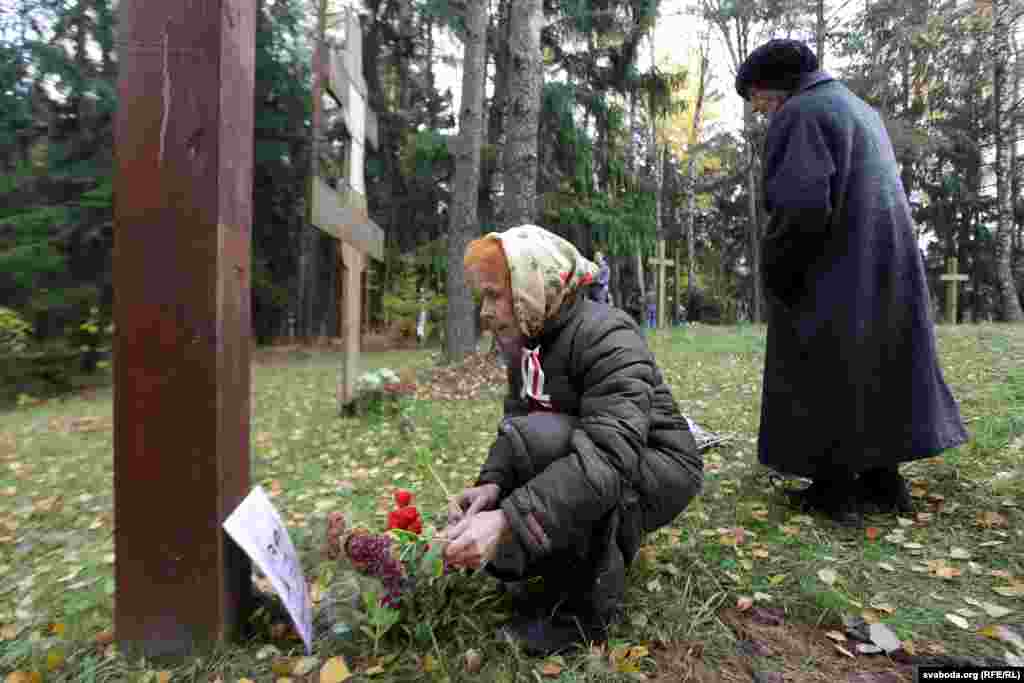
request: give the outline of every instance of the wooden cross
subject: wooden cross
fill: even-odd
[[[949,259],[946,274],[940,276],[940,280],[945,281],[947,290],[946,295],[946,301],[947,311],[946,316],[948,324],[957,324],[958,298],[958,282],[970,280],[968,276],[957,272],[958,260],[955,256]]]
[[[229,539],[221,526],[249,489],[251,296],[250,292],[256,3],[245,0],[216,0],[201,7],[190,0],[122,0],[119,10],[119,62],[113,255],[115,336],[114,397],[115,624],[121,651],[146,656],[180,656],[237,635],[251,606],[251,566],[244,552]]]
[[[344,111],[346,124],[351,140],[351,148],[345,156],[345,177],[336,190],[317,174],[311,179],[310,223],[339,240],[340,261],[343,267],[341,319],[344,342],[344,359],[341,369],[338,388],[339,407],[344,408],[355,398],[355,383],[359,370],[359,351],[362,317],[362,276],[367,255],[378,260],[383,260],[384,233],[368,215],[365,187],[364,162],[364,140],[377,147],[377,120],[372,110],[367,107],[367,91],[362,68],[361,28],[356,13],[348,13],[345,50],[332,54],[325,73],[327,91]],[[314,91],[314,113],[319,106],[320,94]],[[319,134],[320,118],[318,114],[314,118],[314,126]]]
[[[665,268],[673,268],[676,266],[675,261],[666,257],[666,243],[663,239],[658,241],[658,257],[649,259],[649,264],[658,267],[658,300],[657,323],[659,328],[664,328],[666,325],[665,311],[666,307],[666,295]]]

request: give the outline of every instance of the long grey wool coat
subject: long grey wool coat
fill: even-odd
[[[770,309],[758,449],[761,462],[779,471],[814,478],[833,466],[850,473],[927,457],[965,442],[966,435],[959,411],[939,368],[929,297],[921,255],[913,233],[912,216],[889,137],[876,111],[823,71],[805,74],[795,94],[771,117],[765,149],[765,204],[772,217],[762,244],[763,274]]]

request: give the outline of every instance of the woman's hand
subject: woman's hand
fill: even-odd
[[[474,516],[478,512],[486,510],[493,510],[497,505],[500,493],[500,489],[497,484],[489,483],[483,485],[466,489],[449,502],[448,517],[449,526],[455,525],[467,518]]]
[[[448,539],[444,552],[445,561],[456,567],[467,567],[475,569],[494,559],[499,543],[511,532],[504,510],[491,510],[468,516],[442,533]]]

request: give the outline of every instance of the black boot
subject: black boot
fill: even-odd
[[[875,468],[867,470],[861,474],[859,480],[858,495],[865,509],[885,513],[901,513],[908,514],[914,511],[912,502],[905,479],[900,474],[897,466],[883,468]]]
[[[606,640],[608,625],[565,610],[556,608],[552,614],[536,617],[518,619],[499,629],[498,635],[499,639],[508,639],[517,643],[525,653],[534,656],[545,656],[562,652],[593,642],[602,642]]]
[[[805,512],[822,512],[840,526],[855,527],[863,525],[863,512],[860,502],[858,483],[853,476],[842,473],[829,473],[815,478],[812,484],[808,488],[788,494],[790,504]]]

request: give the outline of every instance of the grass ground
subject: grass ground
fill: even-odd
[[[110,388],[0,413],[0,642],[0,675],[10,672],[9,681],[160,681],[240,681],[319,680],[321,666],[344,654],[356,680],[397,681],[471,680],[530,681],[715,680],[750,680],[751,671],[781,673],[788,680],[840,680],[849,673],[890,669],[908,675],[884,657],[846,657],[824,634],[850,614],[885,623],[916,653],[1001,656],[1008,647],[977,633],[987,625],[1024,623],[1024,421],[1024,326],[978,325],[938,329],[943,370],[968,424],[972,440],[950,454],[904,466],[915,481],[916,515],[870,517],[864,530],[845,529],[784,508],[755,459],[764,329],[695,327],[655,333],[649,340],[684,412],[703,426],[731,438],[706,454],[706,490],[674,524],[651,536],[631,574],[626,617],[606,649],[544,660],[527,658],[493,637],[494,627],[509,614],[490,581],[461,575],[445,581],[447,598],[426,625],[400,623],[375,646],[359,629],[350,640],[326,633],[316,641],[315,662],[300,660],[301,646],[271,626],[249,642],[182,663],[160,665],[126,658],[109,645],[113,609],[112,408]],[[262,354],[253,371],[252,481],[270,491],[289,528],[316,596],[331,594],[344,574],[321,554],[327,512],[339,509],[367,527],[381,530],[393,487],[412,489],[428,522],[443,509],[444,495],[411,454],[425,453],[450,490],[472,481],[500,418],[500,373],[447,373],[442,391],[426,392],[404,406],[404,419],[383,415],[339,419],[333,397],[338,357],[329,351]],[[429,351],[365,354],[364,365],[430,373],[436,357]],[[471,648],[482,655],[482,671],[466,674],[462,658]]]

